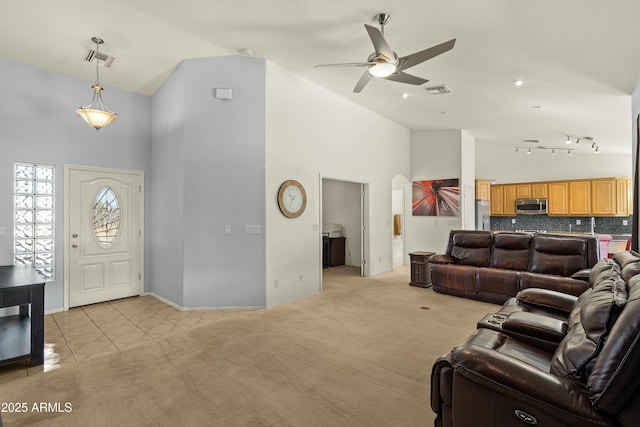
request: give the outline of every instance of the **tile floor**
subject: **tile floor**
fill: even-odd
[[[180,311],[151,296],[140,296],[75,308],[65,312],[56,313],[45,316],[45,365],[31,368],[24,362],[0,366],[0,383],[53,370],[62,366],[71,365],[103,354],[115,352],[134,346],[153,342],[173,334],[183,333],[194,327],[203,325],[232,314],[224,311]]]

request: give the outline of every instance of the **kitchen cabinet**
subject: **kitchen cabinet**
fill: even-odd
[[[475,192],[475,200],[483,200],[487,201],[491,200],[490,193],[491,185],[489,180],[476,180],[475,187],[476,185]]]
[[[567,215],[569,212],[569,208],[568,204],[569,200],[569,187],[568,182],[552,182],[547,185],[548,195],[548,215]]]
[[[591,181],[591,215],[598,216],[614,216],[618,207],[626,211],[626,206],[619,206],[617,202],[617,179],[597,179]]]
[[[633,210],[631,177],[613,177],[609,178],[583,179],[558,181],[490,185],[491,215],[500,216],[515,216],[515,200],[519,198],[548,198],[548,215],[603,216],[631,216]]]
[[[515,189],[515,191],[516,199],[521,198],[531,198],[531,191],[532,187],[531,184],[516,184]]]
[[[492,185],[490,190],[490,209],[491,215],[503,215],[503,185]]]
[[[582,180],[578,181],[569,181],[569,215],[584,215],[586,216],[591,215],[591,180]]]
[[[548,198],[547,183],[532,183],[531,186],[531,197],[534,198]]]
[[[512,216],[516,216],[516,210],[515,203],[517,198],[516,193],[517,186],[514,184],[508,184],[503,186],[503,215]]]
[[[615,178],[615,215],[620,216],[628,216],[632,215],[633,206],[632,191],[632,186],[630,178]]]

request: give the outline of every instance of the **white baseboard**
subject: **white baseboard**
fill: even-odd
[[[151,296],[176,309],[180,311],[220,311],[224,310],[233,311],[250,311],[264,309],[267,307],[263,306],[233,306],[211,307],[183,307],[153,292],[145,292],[141,295]]]

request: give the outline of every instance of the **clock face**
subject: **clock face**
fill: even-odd
[[[292,180],[288,180],[283,183],[280,188],[278,194],[278,204],[281,211],[286,217],[295,218],[299,216],[303,213],[306,206],[306,194],[303,186],[298,181]]]

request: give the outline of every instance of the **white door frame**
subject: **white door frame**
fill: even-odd
[[[144,245],[145,233],[144,210],[144,171],[115,169],[76,165],[64,165],[64,247],[63,254],[64,258],[63,303],[63,310],[68,312],[70,305],[70,247],[71,243],[69,230],[70,194],[70,174],[71,170],[95,172],[118,173],[125,173],[139,176],[140,187],[140,204],[139,208],[140,216],[140,228],[141,232],[139,252],[140,256],[140,271],[141,276],[139,293],[144,293]]]
[[[318,233],[318,245],[320,249],[319,263],[320,277],[320,291],[322,292],[323,286],[322,282],[323,256],[322,226],[323,222],[322,212],[323,186],[323,179],[327,179],[351,183],[359,184],[361,189],[360,204],[361,228],[361,263],[360,274],[365,277],[369,276],[369,212],[369,183],[331,176],[324,176],[320,173],[319,178],[319,208],[318,217],[320,221]]]

